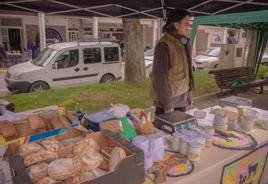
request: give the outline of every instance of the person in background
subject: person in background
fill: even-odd
[[[192,67],[191,50],[189,44],[189,38],[186,36],[188,31],[189,21],[191,15],[188,11],[181,9],[175,9],[168,15],[166,23],[163,27],[164,36],[159,40],[155,48],[153,66],[151,80],[151,88],[150,93],[154,101],[154,104],[156,108],[155,115],[158,115],[175,111],[186,111],[186,107],[192,105],[192,91],[194,88],[194,82],[193,78]]]

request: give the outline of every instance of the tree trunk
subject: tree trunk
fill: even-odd
[[[123,19],[123,32],[124,36],[125,56],[125,81],[126,83],[137,84],[143,84],[145,79],[145,65],[144,60],[143,41],[141,28],[141,24],[139,19]]]

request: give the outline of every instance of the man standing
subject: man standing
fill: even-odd
[[[154,100],[154,105],[156,106],[156,110],[155,114],[158,115],[175,111],[173,110],[186,111],[186,106],[187,106],[192,104],[192,96],[191,92],[194,88],[194,83],[192,69],[192,64],[191,53],[189,45],[189,38],[186,36],[187,34],[190,16],[190,14],[188,11],[180,9],[175,9],[168,15],[166,23],[163,27],[163,31],[165,34],[158,42],[155,48],[154,60],[153,65],[151,81],[152,79],[151,94]]]

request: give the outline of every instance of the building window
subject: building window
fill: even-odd
[[[119,51],[117,47],[106,47],[104,48],[105,62],[119,62]]]
[[[99,48],[85,48],[87,49],[83,49],[83,53],[84,63],[87,64],[97,63],[101,62],[101,49]]]
[[[69,41],[77,41],[78,39],[78,31],[69,31]]]

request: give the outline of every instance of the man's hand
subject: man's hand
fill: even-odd
[[[165,113],[174,112],[174,108],[170,108],[172,109],[165,109]]]
[[[190,99],[186,101],[186,106],[188,109],[192,107],[192,99]]]

